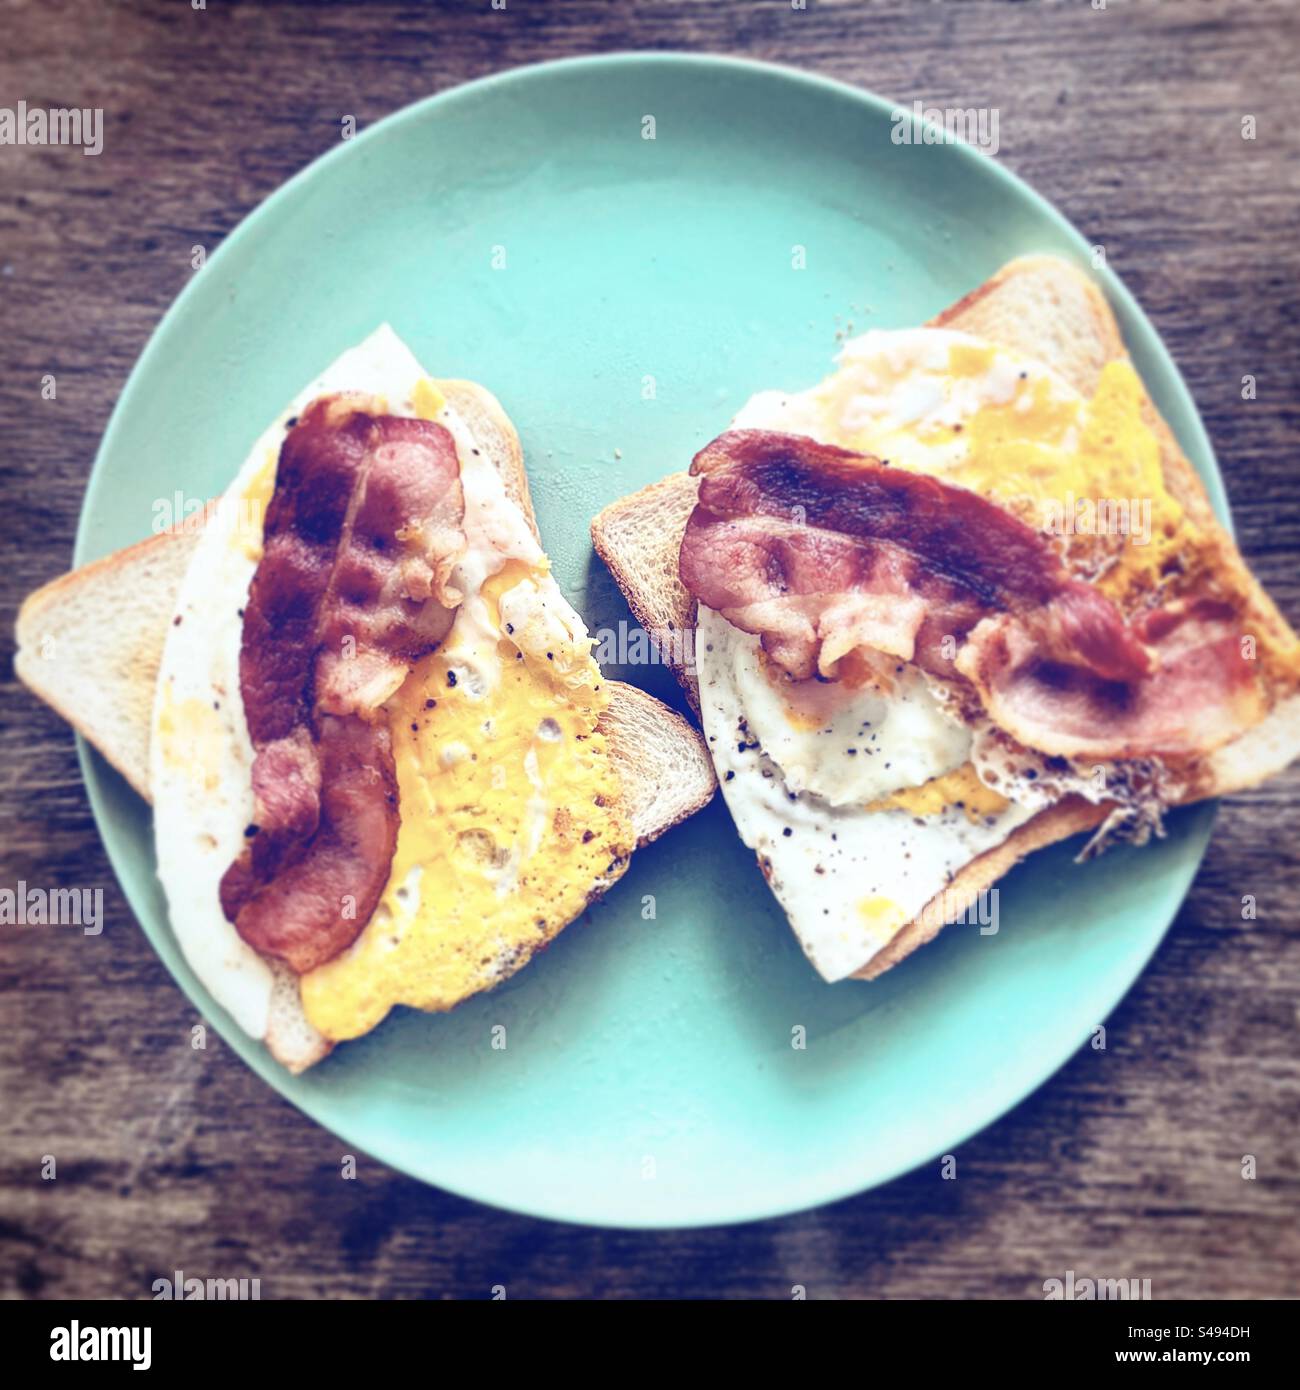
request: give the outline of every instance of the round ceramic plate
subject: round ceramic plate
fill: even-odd
[[[528,68],[445,92],[367,129],[286,184],[227,239],[169,311],[130,378],[103,443],[86,497],[76,557],[88,560],[149,533],[154,499],[220,493],[267,422],[334,357],[388,320],[435,375],[480,380],[498,395],[522,434],[540,527],[561,585],[593,630],[628,620],[626,606],[589,545],[588,520],[603,505],[678,468],[759,388],[803,388],[828,372],[840,329],[918,325],[1020,253],[1055,252],[1083,261],[1087,244],[1052,208],[986,156],[959,145],[895,145],[890,105],[855,89],[783,69],[710,58],[629,55]],[[720,801],[640,854],[611,893],[517,978],[445,1016],[401,1015],[298,1080],[287,1075],[216,1008],[179,955],[154,876],[149,812],[115,774],[83,749],[90,799],[118,876],[151,941],[199,1010],[269,1083],[352,1146],[441,1187],[519,1212],[614,1226],[674,1226],[761,1218],[845,1197],[947,1152],[1006,1111],[1059,1067],[1115,1005],[1154,951],[1194,875],[1213,817],[1208,806],[1173,815],[1165,841],[1076,868],[1069,845],[1043,852],[1003,882],[997,935],[957,926],[876,983],[823,984],[806,962]],[[1101,274],[1139,371],[1225,515],[1212,452],[1183,383],[1149,323],[1115,278]],[[612,670],[676,702],[676,687],[662,666]],[[508,1048],[492,1049],[494,1024],[506,1025]]]

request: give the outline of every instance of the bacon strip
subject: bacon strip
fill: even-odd
[[[222,877],[222,909],[248,943],[304,972],[340,953],[363,929],[387,881],[398,827],[396,780],[387,730],[371,719],[420,656],[434,649],[449,630],[460,595],[450,585],[450,571],[461,548],[464,505],[456,450],[449,434],[435,423],[380,415],[366,398],[336,395],[315,401],[285,438],[263,533],[263,550],[245,610],[240,663],[241,688],[253,747],[254,822],[249,846]]]
[[[309,837],[293,841],[293,854],[282,859],[275,874],[260,883],[250,875],[245,859],[235,861],[222,880],[222,901],[228,918],[227,889],[249,893],[233,919],[241,936],[263,954],[280,958],[300,975],[332,959],[353,942],[369,920],[387,883],[399,826],[397,783],[388,730],[353,716],[322,715],[314,748],[317,760],[318,795],[315,801],[315,824]]]
[[[425,420],[386,416],[369,420],[367,444],[371,461],[345,546],[341,547],[319,634],[318,698],[322,708],[336,714],[373,711],[396,691],[415,660],[434,649],[447,634],[462,595],[450,585],[451,568],[463,547],[464,500],[459,478],[459,464],[449,432]],[[344,643],[349,636],[356,647],[352,655]]]
[[[1060,662],[1036,648],[1024,625],[1001,616],[979,624],[957,657],[958,671],[972,682],[992,722],[1025,746],[1070,758],[1110,760],[1155,756],[1179,758],[1205,755],[1235,738],[1265,716],[1265,703],[1242,649],[1240,624],[1232,606],[1210,599],[1199,599],[1151,611],[1133,626],[1156,656],[1156,671],[1150,678],[1129,683],[1104,680],[1079,667]]]
[[[693,596],[743,630],[760,635],[767,654],[795,679],[835,677],[840,658],[862,646],[917,664],[934,676],[973,687],[993,721],[1027,745],[1053,755],[1106,757],[1201,751],[1234,735],[1253,717],[1251,671],[1239,658],[1228,659],[1233,635],[1231,611],[1185,613],[1163,610],[1130,627],[1113,603],[1092,586],[1071,576],[1048,540],[979,494],[799,436],[741,429],[725,433],[697,454],[691,471],[701,477],[698,503],[686,527],[679,558],[680,579]]]

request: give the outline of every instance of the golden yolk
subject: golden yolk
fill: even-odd
[[[186,767],[191,781],[205,790],[212,791],[220,787],[224,778],[227,735],[221,720],[210,702],[192,697],[177,701],[165,682],[159,691],[158,736],[163,759],[168,767]]]
[[[988,787],[979,778],[972,763],[968,763],[950,772],[931,779],[916,787],[905,788],[868,804],[864,809],[871,811],[894,809],[904,810],[916,816],[937,815],[959,803],[970,821],[974,822],[985,816],[999,813],[1009,806],[1007,799]]]
[[[635,842],[598,719],[608,703],[608,688],[588,650],[554,651],[555,662],[524,656],[504,632],[496,645],[501,664],[477,692],[454,674],[455,629],[442,649],[419,662],[388,706],[398,782],[401,822],[389,883],[369,924],[348,952],[301,978],[301,995],[309,1021],[330,1039],[354,1038],[376,1026],[396,1003],[434,1011],[447,1009],[503,978],[583,911],[599,881],[610,882],[622,873]],[[512,566],[507,576],[485,586],[483,594],[493,621],[499,594],[519,579]]]
[[[424,377],[417,382],[412,395],[412,404],[415,415],[420,418],[433,421],[446,405],[445,397],[431,379]]]
[[[1086,534],[1080,507],[1120,504],[1131,517],[1131,532],[1112,546],[1113,562],[1097,580],[1099,587],[1122,604],[1155,588],[1171,555],[1186,554],[1195,537],[1179,503],[1165,490],[1157,439],[1141,418],[1142,390],[1138,376],[1128,361],[1113,361],[1104,366],[1095,395],[1086,403],[1059,396],[1044,377],[1022,387],[1010,404],[980,408],[966,424],[966,455],[944,474],[948,480],[1009,504],[1030,503],[1029,521]]]
[[[987,465],[992,451],[1022,448],[1043,451],[1062,451],[1066,443],[1067,433],[1077,423],[1085,402],[1057,395],[1048,380],[1040,377],[1032,383],[1022,383],[1009,403],[982,405],[967,425],[969,455],[963,467],[978,473]],[[1032,453],[1026,460],[1027,491],[1035,494],[1053,486],[1051,469],[1042,465],[1049,463],[1057,469],[1073,467],[1072,460],[1059,458],[1048,459]],[[1005,492],[1011,493],[1012,483],[1020,480],[1021,474],[1014,460],[1004,460],[998,471],[998,483]]]
[[[512,658],[515,644],[509,642],[510,633],[504,631],[500,615],[500,602],[502,595],[522,582],[532,582],[534,576],[548,572],[550,563],[543,558],[541,566],[536,568],[524,561],[516,560],[507,561],[500,570],[487,578],[480,587],[479,593],[487,606],[490,624],[494,627],[502,630],[502,639],[511,649],[510,654]]]
[[[261,466],[250,479],[239,499],[235,533],[235,541],[245,556],[255,563],[260,561],[263,551],[264,522],[266,509],[274,489],[278,460],[278,453],[272,448]]]
[[[858,905],[858,915],[869,938],[882,945],[891,940],[906,920],[906,911],[892,899],[882,896],[872,896],[861,900]]]
[[[958,343],[953,345],[950,350],[948,366],[948,375],[957,379],[970,379],[982,377],[987,374],[994,362],[994,349],[991,345]]]

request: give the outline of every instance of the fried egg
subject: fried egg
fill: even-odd
[[[531,528],[469,430],[391,329],[384,326],[301,393],[260,442],[209,522],[182,586],[178,613],[165,650],[154,714],[152,760],[158,864],[178,942],[197,975],[248,1034],[265,1038],[277,991],[296,991],[308,1025],[330,1042],[360,1036],[378,1024],[396,1003],[427,1010],[445,1010],[517,969],[623,872],[635,841],[598,720],[610,699],[585,627],[557,585]],[[451,581],[465,595],[442,647],[416,663],[382,711],[392,739],[401,817],[390,875],[375,912],[347,951],[300,978],[248,947],[220,910],[219,879],[239,852],[253,813],[252,760],[238,677],[243,608],[261,552],[261,526],[286,425],[315,396],[342,389],[380,396],[390,413],[433,419],[452,432],[461,464],[466,544]]]
[[[842,664],[839,680],[794,682],[767,660],[758,640],[701,605],[696,647],[702,722],[724,794],[742,839],[754,851],[806,954],[827,981],[859,972],[911,920],[934,903],[966,864],[1002,843],[1051,799],[1035,767],[1021,765],[949,713],[950,702],[918,667],[860,650]],[[1096,575],[1097,584],[1121,602],[1157,589],[1170,556],[1195,545],[1178,503],[1164,488],[1157,440],[1141,419],[1141,386],[1128,362],[1108,363],[1090,400],[1038,363],[964,334],[929,328],[870,332],[845,344],[833,375],[806,392],[757,394],[738,414],[732,426],[800,434],[978,491],[1042,530],[1087,499],[1130,499],[1151,504],[1147,536],[1061,531],[1060,547]]]

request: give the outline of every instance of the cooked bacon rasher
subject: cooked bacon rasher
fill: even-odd
[[[255,808],[248,846],[222,877],[222,910],[250,945],[304,973],[346,949],[366,925],[388,878],[399,822],[396,778],[387,728],[377,712],[419,658],[435,648],[449,631],[460,596],[450,585],[451,569],[463,546],[464,501],[455,446],[448,432],[435,423],[386,415],[370,398],[342,395],[320,398],[307,409],[284,439],[263,532],[263,549],[246,604],[240,660],[241,689],[254,757],[252,776]]]
[[[742,630],[760,635],[765,652],[794,679],[834,678],[841,658],[863,647],[909,662],[977,696],[990,720],[1026,746],[1051,755],[1104,759],[1202,754],[1237,735],[1264,713],[1252,670],[1242,654],[1236,610],[1221,601],[1180,601],[1127,620],[1106,594],[1068,571],[1050,540],[978,493],[801,436],[752,430],[727,431],[697,454],[691,469],[702,481],[678,556],[680,578],[692,595]]]

